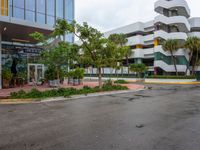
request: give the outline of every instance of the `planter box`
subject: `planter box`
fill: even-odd
[[[71,85],[75,86],[80,85],[84,84],[83,83],[82,79],[74,79],[70,78],[69,80],[68,78],[68,84]]]
[[[59,87],[60,85],[60,80],[49,80],[49,86],[52,87]]]

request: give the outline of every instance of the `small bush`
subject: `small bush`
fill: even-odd
[[[107,79],[104,83],[104,85],[111,86],[113,85],[113,82],[110,78],[108,81]]]
[[[124,80],[117,80],[113,83],[120,84],[127,84],[130,83]]]

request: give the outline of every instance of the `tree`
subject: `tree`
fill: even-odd
[[[59,38],[64,35],[67,34],[67,30],[66,33],[63,28],[64,25],[62,23],[61,25],[59,24],[63,22],[58,21],[53,32],[50,36],[45,36],[41,33],[37,32],[35,32],[29,35],[38,42],[40,43],[40,46],[45,50],[40,53],[41,58],[41,63],[45,64],[48,67],[54,68],[56,72],[56,77],[59,81],[62,73],[62,68],[65,66],[70,67],[74,65],[74,62],[78,60],[78,55],[79,57],[78,51],[79,47],[77,45],[59,40],[57,43],[52,44],[51,40],[52,41],[58,38],[59,36]]]
[[[192,75],[194,75],[195,69],[195,67],[198,61],[199,57],[198,58],[200,46],[200,39],[197,37],[188,37],[184,45],[184,46],[188,51],[189,49],[189,62],[187,66],[186,73],[187,74],[188,69],[189,71],[190,64],[192,64]]]
[[[122,53],[123,51],[124,57],[123,56],[122,60],[125,56],[126,60],[126,64],[129,69],[129,57],[131,56],[132,52],[130,47],[128,46],[126,46],[126,45],[128,41],[128,40],[125,34],[111,34],[108,39],[114,43],[119,47],[117,48],[121,48]],[[129,74],[129,70],[128,68],[128,72]]]
[[[83,25],[77,24],[75,21],[69,24],[66,20],[62,20],[58,19],[56,24],[54,33],[53,34],[54,37],[65,34],[72,33],[82,42],[79,46],[79,52],[80,56],[78,60],[78,62],[86,66],[94,66],[98,69],[99,86],[102,87],[102,68],[110,65],[110,63],[115,61],[116,58],[114,53],[116,48],[115,44],[111,43],[108,39],[104,37],[102,33],[96,29],[90,26],[86,23],[83,23]]]
[[[178,75],[178,73],[176,63],[176,57],[174,55],[175,52],[180,48],[179,41],[175,39],[170,39],[166,40],[163,44],[162,47],[164,51],[170,52],[172,61],[173,61],[174,66],[176,73],[177,77]]]
[[[109,65],[110,62],[113,58],[113,48],[111,47],[115,46],[109,42],[108,39],[105,38],[101,32],[94,28],[89,26],[87,23],[83,23],[83,25],[78,24],[75,22],[69,24],[64,20],[63,20],[60,22],[58,23],[58,27],[59,25],[59,23],[62,24],[62,25],[65,24],[65,27],[61,29],[63,29],[74,34],[77,38],[79,38],[81,42],[80,46],[81,50],[80,63],[87,65],[95,66],[97,69],[98,70],[99,86],[102,87],[102,68]],[[109,49],[112,49],[112,51],[109,51]],[[63,22],[64,22],[66,23],[62,23]]]
[[[143,73],[147,71],[148,69],[146,65],[142,63],[143,64],[131,64],[130,67],[130,71],[132,72],[136,72],[138,77],[142,74],[140,73]]]

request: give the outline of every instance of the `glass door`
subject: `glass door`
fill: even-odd
[[[44,77],[44,65],[42,64],[28,64],[28,83],[32,85],[33,84],[40,84],[42,80]]]

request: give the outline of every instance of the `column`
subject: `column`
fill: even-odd
[[[2,89],[2,46],[1,41],[2,43],[1,39],[2,41],[1,36],[1,32],[0,34],[0,89]]]

